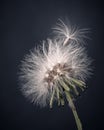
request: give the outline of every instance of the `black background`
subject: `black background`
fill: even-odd
[[[103,2],[94,0],[90,1],[82,0],[57,0],[47,1],[43,0],[39,1],[33,0],[34,1],[28,0],[4,1],[6,0],[0,2],[0,26],[1,24],[0,47],[1,51],[0,52],[1,77],[0,92],[0,130],[61,130],[76,130],[76,125],[72,113],[67,104],[63,107],[57,107],[55,104],[51,111],[48,107],[40,109],[39,107],[35,106],[28,101],[22,94],[19,87],[18,82],[18,74],[20,61],[23,59],[24,55],[28,53],[30,49],[31,49],[43,39],[45,39],[52,32],[51,27],[56,23],[58,18],[62,18],[66,17],[70,20],[72,24],[78,25],[80,27],[87,27],[91,29],[91,33],[88,36],[92,39],[87,41],[88,42],[87,47],[89,55],[94,59],[93,65],[94,67],[94,73],[91,79],[89,79],[87,83],[89,87],[77,100],[75,103],[77,108],[77,110],[83,125],[83,130],[104,130],[103,109],[104,111],[103,102],[104,96],[103,73],[104,59],[103,55],[104,47],[103,49],[104,43],[104,32],[103,34],[104,27],[103,22],[104,24],[103,10],[104,6]]]

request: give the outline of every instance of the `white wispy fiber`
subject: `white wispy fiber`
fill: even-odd
[[[84,34],[86,34],[90,31],[89,30],[88,28],[84,29],[86,28],[82,29],[75,26],[72,26],[68,23],[70,22],[65,23],[60,19],[58,19],[58,21],[56,25],[56,26],[53,27],[53,30],[56,35],[56,39],[61,39],[63,41],[63,45],[65,45],[69,43],[69,42],[72,43],[70,42],[75,43],[84,44],[85,43],[84,39],[89,37],[86,37],[88,36]]]
[[[62,21],[60,21],[60,23],[54,28],[55,36],[53,39],[49,39],[49,38],[45,41],[43,41],[42,45],[38,48],[35,47],[31,52],[30,50],[30,54],[27,54],[21,64],[20,72],[20,76],[19,77],[21,81],[22,85],[22,91],[26,97],[28,97],[29,100],[35,104],[42,106],[46,106],[48,104],[52,105],[53,100],[54,101],[59,101],[59,97],[63,97],[64,93],[64,90],[70,92],[71,90],[70,84],[74,89],[75,90],[77,94],[77,89],[78,85],[81,86],[85,86],[85,82],[88,77],[89,77],[90,73],[90,66],[91,62],[87,55],[85,47],[79,43],[83,40],[80,38],[84,36],[84,29],[80,30],[75,29],[68,26]],[[64,83],[69,84],[69,87],[65,86]],[[64,101],[60,103],[64,104]]]

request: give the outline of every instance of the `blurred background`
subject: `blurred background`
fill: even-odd
[[[51,29],[56,23],[59,18],[68,18],[71,23],[81,28],[90,28],[90,32],[88,36],[91,40],[86,39],[87,44],[88,54],[94,60],[92,65],[94,69],[94,73],[92,77],[87,81],[87,85],[90,87],[79,97],[75,103],[78,113],[83,125],[83,130],[103,130],[104,128],[103,112],[104,108],[104,87],[103,83],[104,69],[103,71],[104,63],[104,59],[103,55],[104,49],[104,23],[103,11],[104,6],[103,2],[99,0],[53,0],[18,0],[10,1],[2,0],[0,3],[0,26],[1,30],[0,41],[0,66],[1,81],[0,88],[0,130],[62,130],[77,130],[73,115],[71,110],[67,104],[63,107],[59,107],[55,104],[52,110],[48,107],[42,109],[32,104],[22,95],[18,81],[18,77],[19,65],[25,54],[29,53],[29,50],[33,48],[37,45],[43,40],[50,36],[52,31]]]

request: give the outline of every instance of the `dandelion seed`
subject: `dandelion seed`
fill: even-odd
[[[53,31],[56,35],[56,38],[60,40],[60,38],[62,42],[63,40],[63,45],[65,45],[71,42],[76,43],[81,43],[79,44],[84,43],[84,38],[88,38],[85,34],[89,32],[89,29],[85,28],[87,29],[79,29],[78,27],[74,26],[74,27],[67,23],[66,24],[60,19],[59,19],[55,27],[53,27]]]
[[[64,22],[60,20],[61,23],[55,28],[54,28],[56,33],[57,32],[56,38],[50,39],[47,40],[42,43],[41,49],[35,50],[37,49],[35,49],[29,53],[31,54],[26,55],[23,61],[22,62],[20,70],[20,75],[19,77],[21,81],[22,85],[22,90],[25,96],[29,98],[33,103],[39,105],[43,107],[49,104],[51,109],[53,105],[54,100],[58,102],[58,105],[62,105],[62,107],[65,103],[64,100],[65,96],[67,100],[69,105],[73,112],[77,126],[78,130],[82,130],[82,125],[76,111],[76,109],[73,102],[73,98],[74,96],[72,92],[73,92],[77,95],[79,94],[78,89],[79,88],[84,91],[86,85],[85,82],[86,80],[89,76],[91,72],[89,68],[90,68],[91,61],[88,57],[86,53],[85,49],[86,48],[76,43],[81,41],[78,36],[77,34],[80,33],[80,34],[82,33],[78,30],[70,30],[70,29]],[[75,44],[70,40],[75,40],[76,44]]]

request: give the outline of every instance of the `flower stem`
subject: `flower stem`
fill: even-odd
[[[78,93],[76,86],[67,79],[67,77],[64,77],[65,82],[68,84],[69,84],[70,88],[73,90],[76,95],[79,95],[79,91]]]
[[[77,79],[71,78],[72,82],[79,86],[82,90],[83,92],[85,87],[86,89],[85,83],[82,81]]]
[[[59,81],[60,85],[62,86],[64,90],[69,91],[70,91],[70,89],[63,80],[64,79],[60,80]]]
[[[53,100],[55,92],[55,89],[53,89],[52,95],[50,101],[50,108],[52,108]]]
[[[66,96],[67,100],[69,103],[70,108],[71,108],[75,119],[78,130],[82,130],[82,125],[77,113],[76,109],[71,97],[69,92],[67,91],[65,91]]]

